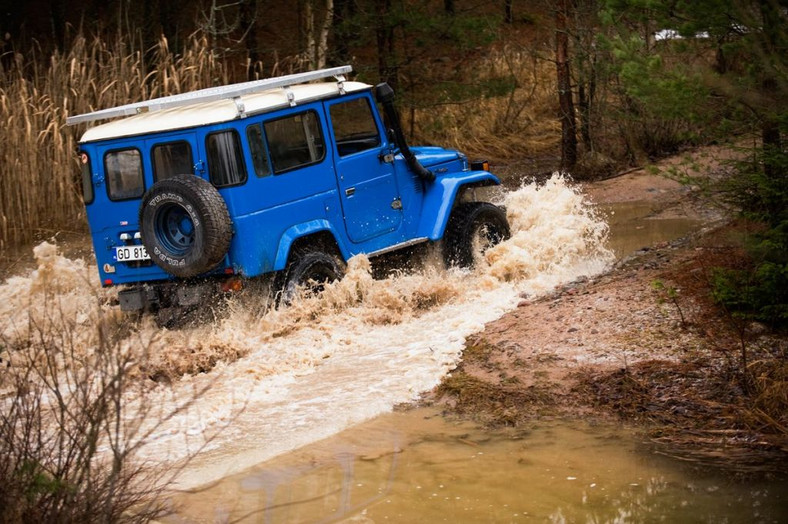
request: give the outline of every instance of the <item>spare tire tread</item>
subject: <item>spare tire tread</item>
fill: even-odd
[[[214,186],[204,179],[191,174],[183,174],[163,179],[152,186],[143,197],[139,212],[139,220],[143,243],[155,264],[176,277],[188,278],[199,275],[215,268],[228,252],[232,236],[232,224],[225,201]],[[167,233],[160,230],[161,213],[169,209],[182,209],[192,219],[194,230],[193,245],[183,248],[182,252],[177,253],[168,247],[167,242],[161,239]]]

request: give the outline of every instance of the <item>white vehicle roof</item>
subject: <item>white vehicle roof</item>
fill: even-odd
[[[286,107],[367,89],[372,86],[357,82],[346,82],[344,74],[352,72],[352,66],[342,66],[223,86],[214,87],[96,111],[66,118],[69,125],[121,117],[125,118],[91,128],[81,138],[80,143],[182,129],[225,122]],[[311,84],[306,83],[333,76],[337,81]]]
[[[312,101],[339,95],[343,92],[349,93],[371,88],[368,84],[357,82],[344,82],[341,87],[337,82],[296,85],[250,94],[231,99],[226,99],[203,102],[151,112],[142,113],[90,128],[81,136],[80,143],[182,129],[230,121],[244,116],[268,112],[293,105],[299,105]]]

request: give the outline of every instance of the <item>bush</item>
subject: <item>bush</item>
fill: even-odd
[[[751,270],[739,270],[723,268],[715,268],[712,274],[713,297],[716,302],[722,304],[730,311],[740,317],[747,318],[760,321],[776,327],[785,325],[788,321],[788,301],[786,297],[788,286],[788,267],[784,264],[776,264],[772,262],[763,262]]]
[[[772,151],[754,156],[751,162],[740,164],[737,176],[727,185],[725,193],[728,200],[739,208],[743,216],[762,224],[764,228],[752,236],[745,245],[751,259],[750,267],[746,269],[716,269],[713,276],[713,298],[739,317],[756,319],[776,327],[788,326],[788,154],[784,151]]]
[[[0,522],[146,522],[164,513],[160,495],[172,473],[161,472],[137,459],[137,452],[151,431],[167,419],[167,414],[160,418],[147,406],[145,386],[133,380],[134,368],[145,349],[121,347],[112,324],[98,314],[95,320],[98,341],[95,347],[87,348],[77,341],[76,329],[84,329],[62,314],[62,308],[52,307],[38,319],[31,319],[24,337],[12,339],[0,336]],[[135,414],[130,417],[127,403],[130,396],[135,396]]]

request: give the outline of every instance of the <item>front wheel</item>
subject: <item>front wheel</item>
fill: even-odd
[[[510,238],[511,234],[505,212],[502,208],[486,202],[468,202],[459,205],[453,210],[448,222],[444,239],[444,258],[447,266],[457,266],[467,268],[473,267],[483,260],[483,256],[488,249]]]
[[[313,250],[299,252],[294,254],[285,271],[284,283],[282,287],[280,301],[285,304],[290,304],[297,296],[315,296],[320,294],[324,289],[326,285],[336,280],[341,279],[344,274],[345,264],[337,255],[326,252]]]

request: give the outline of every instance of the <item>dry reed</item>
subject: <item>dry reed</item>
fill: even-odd
[[[506,45],[474,63],[466,76],[480,83],[493,79],[512,78],[514,87],[508,94],[501,96],[484,96],[459,103],[453,103],[417,110],[415,116],[415,140],[456,148],[471,155],[497,159],[507,159],[545,154],[556,151],[561,127],[556,118],[557,106],[554,65],[528,48],[515,45]]]
[[[54,53],[48,57],[36,49],[26,56],[19,53],[6,57],[0,66],[0,117],[4,123],[4,135],[0,145],[0,156],[6,160],[0,164],[0,250],[50,236],[59,231],[86,230],[84,210],[81,202],[79,172],[76,160],[76,141],[85,128],[68,129],[65,124],[67,116],[132,102],[221,84],[233,81],[224,62],[213,54],[205,39],[193,37],[183,55],[173,55],[163,37],[154,49],[147,53],[128,48],[121,40],[111,45],[98,38],[76,37],[67,51]]]

